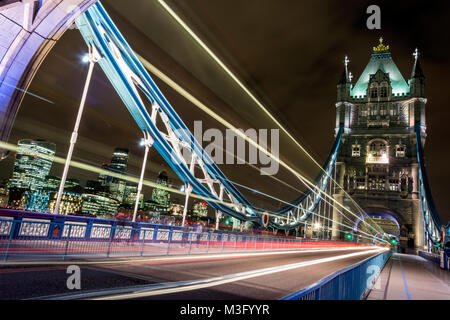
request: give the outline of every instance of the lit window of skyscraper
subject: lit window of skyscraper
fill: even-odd
[[[117,178],[115,178],[103,173],[99,175],[99,182],[103,185],[101,186],[109,187],[110,196],[114,199],[118,200],[121,204],[124,198],[125,187],[126,185],[125,181]],[[121,173],[122,174],[126,173],[129,154],[128,156],[129,151],[128,149],[120,148],[115,148],[110,164],[102,164],[102,169],[117,173]]]
[[[129,151],[128,149],[120,148],[116,148],[114,151],[111,161],[111,165],[110,168],[111,170],[116,172],[125,173],[127,169],[128,159],[129,155]]]
[[[37,190],[45,186],[45,177],[49,174],[53,161],[55,153],[55,144],[53,143],[42,140],[23,139],[18,142],[18,150],[15,155],[15,159],[13,175],[10,181],[10,187],[22,188],[24,189]]]

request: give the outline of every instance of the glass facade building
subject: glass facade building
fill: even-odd
[[[13,187],[24,189],[37,190],[44,187],[46,183],[46,178],[50,171],[53,161],[56,149],[54,143],[53,143],[42,140],[21,139],[18,143],[18,149],[16,153],[12,178],[10,180],[10,188]]]
[[[81,194],[69,192],[63,192],[59,209],[59,214],[64,215],[68,215],[76,213],[81,212],[83,203],[83,199]],[[53,212],[55,206],[58,193],[56,192],[52,192],[48,208],[48,212]]]
[[[116,214],[120,203],[116,200],[106,197],[98,195],[90,194],[83,194],[83,199],[82,212],[92,214],[98,216],[110,217]]]

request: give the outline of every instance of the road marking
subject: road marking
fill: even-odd
[[[347,254],[334,257],[323,258],[314,260],[267,268],[249,271],[211,278],[187,281],[148,285],[137,287],[130,287],[81,293],[70,295],[62,295],[49,297],[46,299],[55,300],[87,299],[98,300],[113,300],[138,298],[189,291],[207,288],[224,284],[243,280],[262,276],[281,272],[303,267],[334,261],[350,258],[371,253],[377,253],[388,250],[379,248],[375,249]]]
[[[404,269],[402,265],[401,257],[399,257],[399,261],[402,274],[404,286],[406,294],[408,300],[411,300],[411,298],[407,283],[405,274]]]

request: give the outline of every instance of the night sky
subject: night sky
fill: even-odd
[[[421,64],[426,77],[427,111],[427,141],[425,147],[427,170],[434,198],[440,214],[445,222],[450,219],[450,205],[446,200],[450,174],[448,142],[450,138],[449,112],[450,89],[450,25],[447,18],[450,7],[450,2],[411,1],[377,1],[215,0],[190,0],[186,1],[167,1],[170,5],[292,133],[320,164],[325,162],[334,140],[336,85],[342,71],[345,54],[350,58],[350,70],[357,79],[369,60],[372,47],[377,45],[381,35],[390,49],[394,60],[407,81],[411,73],[414,48],[419,47]],[[205,104],[236,126],[242,128],[276,128],[228,77],[155,1],[133,0],[106,0],[102,3],[134,50],[172,78]],[[19,138],[42,138],[57,143],[57,156],[65,156],[87,70],[80,60],[87,47],[77,30],[69,30],[55,46],[42,65],[29,90],[53,102],[49,103],[29,95],[24,99],[9,140],[15,144]],[[80,130],[80,136],[73,158],[97,165],[110,159],[114,147],[130,148],[130,174],[138,175],[143,151],[138,145],[141,133],[105,76],[97,65]],[[261,177],[257,171],[242,165],[224,165],[220,167],[230,179],[288,201],[298,197],[297,192],[266,177]],[[154,77],[155,81],[190,129],[195,120],[203,120],[203,128],[224,128]],[[280,154],[282,159],[312,180],[320,170],[280,132]],[[382,30],[368,30],[366,26],[366,9],[371,3],[381,6]],[[152,149],[147,177],[155,178],[158,171],[169,168]],[[277,177],[303,191],[302,184],[281,168]],[[13,157],[0,162],[0,174],[8,178],[12,171]],[[72,169],[68,176],[82,179],[96,179],[96,175]],[[258,205],[278,205],[273,201],[246,193]],[[55,164],[51,174],[60,175],[63,167]],[[176,176],[169,170],[170,178],[177,183]],[[151,190],[144,190],[148,199]]]

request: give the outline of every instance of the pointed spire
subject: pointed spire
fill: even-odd
[[[338,85],[344,84],[344,86],[347,82],[347,79],[346,70],[343,70],[343,71],[339,80]]]
[[[349,79],[348,65],[350,61],[350,59],[349,61],[348,56],[345,56],[344,65],[345,65],[346,79],[348,83],[350,81],[348,81]]]
[[[425,78],[424,75],[423,71],[421,67],[420,62],[418,59],[420,55],[420,53],[417,48],[416,48],[413,54],[415,60],[413,68],[411,75],[411,78]]]
[[[349,78],[348,65],[350,61],[348,58],[348,56],[345,56],[344,63],[344,70],[339,80],[338,84],[346,84],[350,82],[351,82],[350,78]]]

